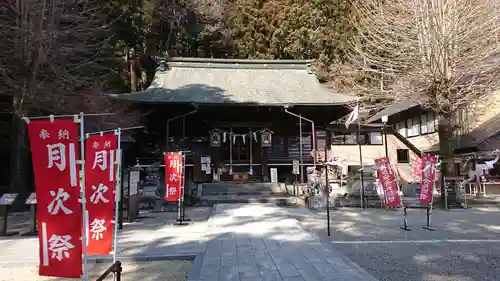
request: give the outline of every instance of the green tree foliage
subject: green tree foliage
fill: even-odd
[[[234,56],[245,58],[292,59],[318,59],[318,70],[324,73],[328,72],[328,67],[333,63],[342,62],[345,55],[346,42],[352,37],[354,30],[350,25],[351,7],[348,1],[325,0],[236,0],[229,4],[225,22],[229,32],[231,40],[230,44],[234,47],[235,52]]]

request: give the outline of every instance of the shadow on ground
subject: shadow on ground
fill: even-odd
[[[243,259],[256,264],[259,270],[275,270],[277,265],[304,258],[307,262],[304,267],[311,265],[316,269],[324,250],[330,244],[366,270],[382,281],[485,281],[497,280],[500,275],[500,243],[480,242],[415,242],[415,240],[474,239],[498,239],[500,230],[499,210],[488,208],[479,208],[468,210],[434,211],[435,232],[428,232],[420,228],[425,222],[425,212],[416,210],[410,212],[410,224],[415,230],[408,233],[399,229],[402,223],[400,211],[344,209],[331,212],[332,235],[327,237],[324,213],[314,213],[306,209],[280,208],[256,217],[245,213],[245,204],[239,208],[231,209],[216,215],[216,223],[206,219],[211,210],[200,211],[201,215],[187,226],[174,226],[175,217],[155,214],[125,226],[120,235],[119,246],[119,257],[150,257],[191,255],[201,253],[214,254],[205,250],[213,245],[220,245],[221,249],[235,252],[222,252],[214,258],[219,260],[221,267],[219,271],[206,276],[205,281],[233,280],[244,281],[247,272],[244,267],[235,273],[227,272],[224,268],[234,266],[232,259]],[[0,240],[0,266],[14,268],[18,265],[36,267],[38,248],[36,239],[14,239]],[[172,280],[165,277],[166,271],[152,270],[162,261],[146,261],[133,270],[138,271],[138,275],[125,272],[122,280]],[[266,247],[273,245],[280,247],[280,254],[272,257],[274,265],[262,261],[268,258],[259,254],[257,244],[263,241]],[[297,276],[293,281],[331,280],[331,272],[318,271],[301,279]],[[305,249],[320,238],[331,243],[323,244],[318,242],[311,252]],[[21,280],[8,279],[0,267],[1,280]],[[32,275],[31,281],[44,280]],[[278,280],[293,280],[283,278]]]

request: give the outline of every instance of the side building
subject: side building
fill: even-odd
[[[486,97],[471,104],[456,115],[453,121],[455,125],[454,136],[451,141],[455,151],[454,167],[456,175],[468,177],[472,174],[481,173],[486,161],[494,160],[496,154],[495,150],[500,149],[500,92],[494,92]],[[438,120],[433,112],[425,109],[413,101],[404,101],[391,105],[366,121],[369,124],[380,122],[383,116],[388,116],[387,125],[391,127],[400,139],[404,138],[408,143],[408,147],[413,147],[423,153],[437,153],[439,149]],[[478,187],[483,195],[489,193],[493,194],[500,193],[500,164],[496,164],[489,171],[489,182]],[[407,159],[397,159],[397,163],[407,162]]]

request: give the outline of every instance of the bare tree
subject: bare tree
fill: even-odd
[[[97,120],[95,125],[101,127],[108,123],[118,124],[123,123],[129,124],[139,121],[137,117],[131,117],[125,108],[108,99],[106,82],[114,73],[110,64],[115,58],[109,41],[114,35],[110,27],[113,21],[106,13],[105,1],[93,0],[0,0],[0,64],[0,94],[9,98],[12,102],[11,107],[13,114],[11,138],[11,189],[15,189],[24,178],[22,174],[22,161],[26,151],[25,128],[20,117],[26,115],[90,112],[114,112],[116,115],[107,120]]]
[[[352,42],[350,58],[352,65],[348,74],[350,85],[365,89],[362,92],[367,101],[384,103],[396,100],[411,100],[435,112],[438,117],[438,129],[440,140],[440,153],[446,157],[452,155],[453,121],[454,117],[461,109],[497,90],[499,85],[500,59],[500,1],[494,0],[355,0],[356,17],[354,21],[359,36]],[[386,82],[383,91],[376,82],[382,78]]]

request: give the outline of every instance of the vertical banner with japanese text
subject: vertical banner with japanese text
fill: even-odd
[[[418,181],[416,182],[421,182],[422,180],[422,171],[424,167],[423,157],[418,157],[414,159],[411,164],[411,175]]]
[[[112,251],[114,210],[116,182],[116,162],[117,136],[113,133],[106,133],[102,135],[93,135],[88,137],[85,144],[86,158],[85,172],[86,188],[85,194],[86,198],[88,214],[88,240],[87,253],[93,255],[108,255]]]
[[[30,120],[27,125],[30,141],[37,200],[37,214],[39,234],[39,254],[40,259],[39,274],[43,276],[49,276],[71,278],[79,278],[82,273],[82,244],[80,240],[81,234],[82,213],[81,209],[79,183],[79,174],[77,166],[78,150],[79,124],[70,119],[57,119],[53,120]]]
[[[164,155],[165,165],[165,200],[170,202],[179,200],[181,195],[183,182],[183,162],[184,164],[182,153],[174,152],[169,152]]]
[[[384,202],[385,206],[390,207],[397,207],[401,205],[401,203],[399,195],[399,191],[396,183],[394,171],[393,170],[389,158],[384,157],[382,158],[375,159],[375,164],[377,168],[377,177],[382,188],[384,196]]]
[[[433,192],[436,174],[436,169],[435,167],[437,163],[437,157],[433,155],[426,155],[422,157],[422,165],[423,169],[422,170],[422,178],[420,194],[419,198],[420,200],[420,204],[424,205],[428,205],[432,204],[433,196]]]

